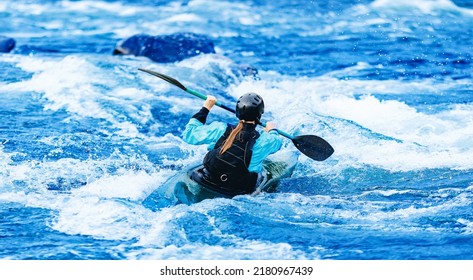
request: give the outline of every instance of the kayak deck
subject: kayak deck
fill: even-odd
[[[190,174],[196,170],[203,167],[199,164],[193,166],[185,171],[180,172],[173,176],[164,184],[151,193],[142,203],[147,209],[156,210],[161,208],[178,204],[186,204],[188,205],[202,201],[206,199],[219,198],[231,198],[233,197],[208,188],[196,182],[190,178]],[[256,189],[251,195],[256,195],[262,192],[272,192],[276,189],[277,185],[280,180],[291,176],[297,162],[297,155],[294,153],[285,153],[276,158],[266,159],[263,163],[263,171],[260,175],[259,184]]]

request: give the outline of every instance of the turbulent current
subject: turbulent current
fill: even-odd
[[[469,1],[431,0],[270,1],[260,0],[234,1],[191,0],[105,1],[5,0],[0,2],[0,40],[14,39],[14,48],[0,52],[0,259],[325,259],[352,260],[471,259],[473,250],[473,90],[472,86],[473,4]],[[294,135],[312,134],[325,138],[336,151],[327,161],[314,161],[300,153],[294,175],[281,181],[275,192],[207,200],[191,205],[177,204],[151,211],[141,203],[173,175],[202,160],[207,147],[187,145],[180,137],[186,122],[202,106],[202,101],[155,77],[137,70],[142,67],[170,75],[190,88],[216,96],[219,101],[232,107],[241,93],[256,92],[265,99],[264,121],[274,120],[279,128]],[[119,42],[138,34],[156,36],[177,43],[189,34],[203,35],[190,46],[180,43],[187,55],[164,62],[177,47],[163,47],[157,59],[142,54],[112,55]],[[216,107],[208,119],[233,122],[234,116]],[[212,51],[188,50],[198,44],[213,45]],[[281,152],[297,151],[292,143],[285,139]]]

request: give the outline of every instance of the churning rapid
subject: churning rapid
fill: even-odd
[[[179,1],[95,1],[7,0],[0,2],[0,98],[0,259],[470,259],[473,248],[473,92],[472,86],[473,4],[466,0],[352,1],[221,1],[201,0]],[[141,203],[173,175],[202,160],[207,147],[187,145],[180,137],[187,121],[202,106],[202,101],[155,77],[137,70],[141,67],[164,73],[200,92],[213,95],[224,104],[233,107],[237,98],[245,92],[257,92],[265,99],[265,121],[274,120],[281,129],[294,135],[315,134],[329,141],[336,151],[327,161],[314,161],[301,154],[292,177],[282,180],[275,192],[207,200],[190,205],[178,204],[151,211]],[[233,122],[234,116],[216,107],[208,119]],[[290,141],[285,140],[281,152],[298,151]]]

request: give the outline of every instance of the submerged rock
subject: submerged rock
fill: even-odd
[[[7,53],[11,51],[14,48],[15,44],[15,40],[11,38],[3,36],[0,35],[0,53]]]
[[[215,53],[214,44],[207,36],[191,33],[177,33],[169,35],[164,35],[152,36],[144,34],[137,34],[119,42],[116,47],[113,53],[115,55],[131,55],[148,57],[150,59],[157,62],[166,63],[180,61],[184,59],[198,55],[202,53]]]

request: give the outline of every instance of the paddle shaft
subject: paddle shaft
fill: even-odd
[[[208,99],[207,98],[207,96],[191,89],[186,88],[186,90],[185,91],[191,94],[204,100]],[[215,105],[224,109],[230,112],[235,113],[236,113],[235,110],[225,105],[218,101],[215,104]]]

